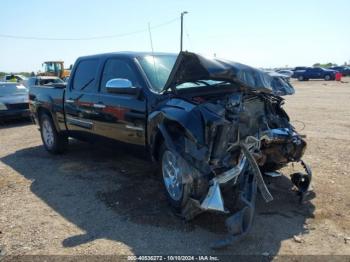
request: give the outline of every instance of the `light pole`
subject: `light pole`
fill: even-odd
[[[180,43],[180,52],[182,51],[183,43],[183,17],[185,14],[189,14],[188,13],[187,11],[183,11],[181,14],[181,28]]]

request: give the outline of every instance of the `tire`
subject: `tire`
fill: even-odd
[[[165,144],[161,144],[159,155],[160,156],[159,161],[159,175],[162,181],[164,188],[165,194],[170,205],[174,208],[176,212],[181,212],[182,209],[186,204],[189,198],[191,186],[188,184],[182,184],[181,177],[181,171],[177,173],[178,179],[176,180],[179,185],[179,191],[171,192],[169,185],[169,179],[170,181],[169,173],[165,170],[169,170],[170,166],[167,166],[168,160],[175,156],[173,152],[167,148]],[[172,165],[175,166],[175,169],[178,162],[174,161]],[[176,184],[175,182],[172,184]],[[170,176],[175,177],[176,176]],[[178,192],[178,194],[175,193]]]
[[[43,143],[44,146],[47,151],[53,154],[58,154],[62,153],[66,150],[68,143],[68,138],[66,135],[58,133],[52,119],[48,114],[44,113],[40,116],[40,130],[41,136]]]
[[[304,77],[303,76],[299,76],[298,79],[300,81],[304,81]]]
[[[324,80],[328,81],[331,80],[331,76],[329,75],[325,75]]]

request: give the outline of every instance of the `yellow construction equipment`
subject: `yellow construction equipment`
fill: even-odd
[[[37,75],[46,76],[56,76],[61,78],[62,79],[63,79],[70,76],[70,70],[66,69],[64,69],[64,62],[62,61],[45,61],[42,65],[44,70]]]

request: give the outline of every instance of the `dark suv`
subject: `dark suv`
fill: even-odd
[[[350,76],[350,67],[344,66],[338,66],[334,67],[329,68],[331,69],[339,72],[344,76]]]
[[[295,71],[293,77],[299,79],[297,80],[302,81],[312,79],[323,79],[328,81],[329,80],[335,80],[335,78],[337,71],[333,70],[316,67],[317,68],[308,68],[305,70],[301,70]]]

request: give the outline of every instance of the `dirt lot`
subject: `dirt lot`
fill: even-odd
[[[223,216],[205,213],[190,223],[185,223],[173,214],[167,205],[152,165],[117,148],[107,148],[71,140],[70,150],[64,155],[52,156],[43,149],[38,129],[29,122],[11,122],[0,126],[0,249],[8,254],[200,254],[268,254],[272,255],[297,254],[350,254],[350,234],[350,78],[343,78],[346,83],[318,81],[294,82],[297,94],[287,98],[285,107],[297,129],[306,128],[301,132],[307,135],[308,148],[304,159],[312,166],[314,194],[312,199],[304,205],[300,205],[289,180],[284,177],[277,178],[269,186],[275,200],[267,205],[260,199],[257,204],[257,213],[252,231],[245,239],[226,250],[214,251],[209,248],[210,244],[224,234]]]

